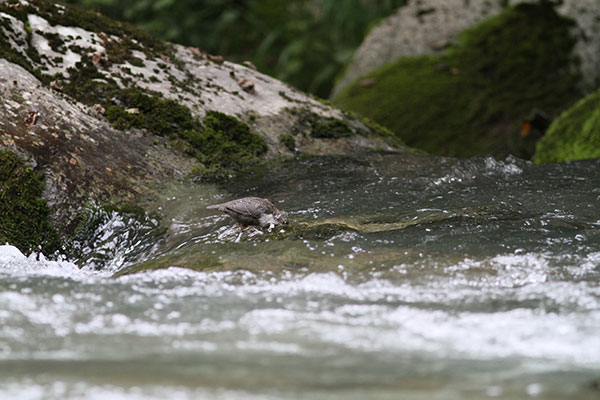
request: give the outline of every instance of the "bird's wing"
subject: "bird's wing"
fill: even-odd
[[[231,211],[236,213],[242,215],[256,219],[260,218],[261,214],[267,213],[272,214],[274,207],[271,202],[267,200],[258,198],[251,197],[249,198],[245,198],[232,201],[226,204],[227,208]]]

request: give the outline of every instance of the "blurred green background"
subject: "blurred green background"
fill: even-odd
[[[226,59],[236,62],[251,60],[260,71],[284,81],[302,90],[324,98],[328,97],[336,78],[348,62],[370,28],[378,21],[394,12],[397,7],[406,4],[405,0],[177,0],[66,0],[66,2],[94,10],[115,19],[129,22],[161,39],[199,48],[213,54],[223,55]]]

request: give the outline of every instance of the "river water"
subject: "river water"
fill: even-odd
[[[0,246],[0,399],[522,399],[599,399],[600,393],[600,160],[539,166],[513,158],[440,159],[418,154],[374,154],[355,159],[348,157],[308,158],[258,173],[223,187],[183,183],[160,189],[147,205],[162,216],[162,231],[155,218],[135,223],[116,213],[104,216],[93,240],[79,243],[80,256],[73,260],[50,261],[36,254],[26,257],[10,246]],[[246,195],[266,196],[290,213],[291,226],[269,234],[244,235],[237,244],[238,228],[226,217],[205,209],[206,205]]]

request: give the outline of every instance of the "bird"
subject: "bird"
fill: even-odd
[[[263,228],[268,227],[269,231],[277,225],[287,225],[289,221],[287,212],[279,210],[273,203],[266,199],[258,197],[243,197],[245,198],[236,199],[225,203],[207,206],[207,209],[214,209],[226,213],[241,227],[242,231],[251,226]]]

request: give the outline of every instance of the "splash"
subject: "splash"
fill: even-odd
[[[33,253],[26,257],[20,250],[13,246],[7,244],[0,246],[0,274],[8,274],[12,276],[17,275],[36,275],[59,276],[70,276],[79,275],[81,272],[77,265],[69,261],[62,259],[55,261],[49,260],[41,253]]]

